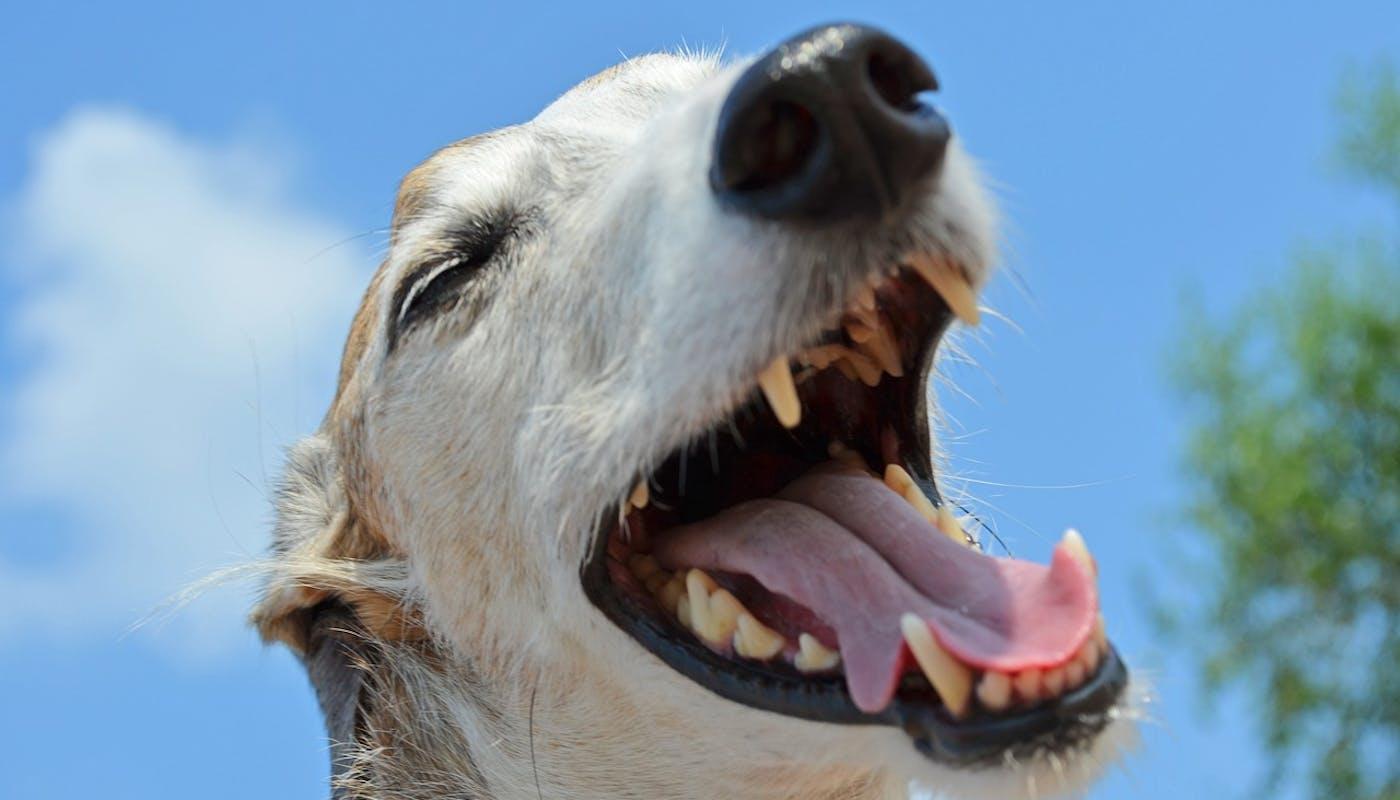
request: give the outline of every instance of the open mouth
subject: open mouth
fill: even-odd
[[[640,481],[627,502],[607,515],[582,574],[585,592],[601,611],[669,666],[721,696],[760,709],[829,723],[897,725],[929,758],[958,765],[1001,764],[1005,757],[1073,748],[1102,730],[1127,682],[1126,670],[1104,636],[1093,560],[1078,534],[1067,532],[1048,566],[986,555],[940,497],[932,474],[925,390],[937,343],[954,316],[976,322],[977,302],[960,268],[945,259],[916,253],[864,285],[821,339],[761,371],[752,398]]]

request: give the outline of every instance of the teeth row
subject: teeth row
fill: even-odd
[[[858,304],[846,312],[842,325],[859,352],[894,377],[903,377],[903,371],[900,347],[892,327],[878,310],[866,308]]]
[[[886,467],[883,479],[885,484],[897,494],[901,495],[906,501],[947,537],[955,542],[977,548],[976,540],[967,534],[946,505],[935,506],[905,469],[898,464],[890,463]]]
[[[795,358],[799,363],[820,370],[833,366],[849,379],[874,388],[885,373],[901,378],[904,373],[898,338],[887,318],[880,313],[873,284],[861,287],[843,317],[842,325],[855,348],[837,344],[822,345],[806,349]],[[908,260],[909,266],[937,291],[957,317],[969,325],[977,325],[980,316],[975,294],[963,272],[945,258],[915,253]],[[778,357],[771,362],[758,374],[758,384],[779,422],[786,428],[794,428],[800,423],[802,410],[787,357]]]
[[[937,641],[927,623],[915,613],[905,613],[899,621],[903,637],[918,666],[954,719],[964,718],[971,709],[974,696],[982,708],[997,713],[1016,705],[1031,706],[1078,687],[1094,674],[1108,650],[1103,617],[1097,616],[1092,634],[1069,661],[1051,670],[1031,669],[1011,673],[988,670],[979,674],[958,660]],[[754,617],[733,594],[700,569],[672,572],[663,569],[651,555],[633,554],[628,559],[628,568],[664,608],[711,647],[748,659],[768,661],[787,651],[787,639]],[[839,653],[823,645],[816,637],[806,632],[800,634],[790,662],[804,674],[833,670],[840,665]],[[1061,541],[1082,563],[1093,564],[1080,534],[1070,529]]]
[[[981,706],[991,711],[1002,711],[1016,704],[1027,706],[1052,698],[1081,685],[1094,674],[1108,649],[1102,616],[1096,619],[1094,632],[1070,661],[1051,670],[1030,669],[1013,674],[991,671],[984,672],[977,684],[976,695]]]
[[[1081,685],[1094,673],[1109,650],[1102,615],[1097,616],[1092,633],[1072,658],[1062,665],[1050,670],[1030,669],[1014,673],[987,670],[974,682],[974,671],[956,659],[939,644],[924,620],[912,613],[907,613],[899,620],[905,640],[918,665],[954,718],[962,718],[967,712],[974,694],[980,706],[989,711],[998,712],[1017,704],[1028,706],[1050,699]],[[1065,532],[1061,544],[1094,574],[1093,560],[1082,537],[1072,529]]]
[[[634,554],[628,560],[629,569],[663,607],[702,640],[717,650],[729,650],[743,658],[768,661],[787,650],[788,642],[784,636],[765,625],[749,612],[731,592],[719,586],[710,576],[700,569],[672,573],[664,569],[650,555]],[[839,653],[826,647],[810,633],[800,633],[792,661],[795,667],[806,674],[834,669],[840,662]]]

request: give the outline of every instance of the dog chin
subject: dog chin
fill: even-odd
[[[883,750],[889,769],[912,785],[911,798],[937,798],[941,800],[984,800],[989,797],[1004,800],[1044,800],[1057,797],[1079,796],[1127,753],[1139,747],[1139,732],[1125,706],[1114,714],[1115,719],[1090,741],[1073,751],[1041,754],[1028,758],[1013,758],[1008,754],[1004,765],[975,768],[964,768],[942,765],[925,758],[902,733],[892,731]],[[1126,697],[1136,696],[1135,686],[1130,685]]]

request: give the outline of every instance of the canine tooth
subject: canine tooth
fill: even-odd
[[[760,388],[779,421],[786,428],[795,428],[801,420],[801,407],[796,388],[786,357],[778,357],[759,373],[758,380]]]
[[[904,638],[922,671],[938,693],[952,717],[961,718],[967,711],[972,689],[972,672],[943,649],[932,634],[926,622],[913,613],[906,613],[901,617],[900,624]]]
[[[826,647],[812,635],[804,632],[799,635],[799,651],[795,657],[794,664],[798,670],[807,673],[832,669],[840,663],[840,657],[839,652]]]
[[[660,568],[657,562],[652,556],[643,554],[634,554],[627,559],[629,567],[635,576],[643,580],[645,580],[657,573]]]
[[[1041,698],[1043,690],[1042,670],[1032,668],[1017,673],[1013,680],[1014,687],[1017,694],[1024,703],[1035,703]]]
[[[1097,568],[1084,540],[1077,530],[1070,528],[1065,531],[1059,544],[1066,548],[1067,552],[1087,568],[1091,576],[1097,577]]]
[[[747,658],[762,660],[770,659],[781,652],[786,643],[783,636],[760,622],[746,611],[737,617],[737,628],[733,637],[733,645],[736,653]]]
[[[922,276],[942,297],[954,314],[966,324],[975,326],[979,323],[980,313],[975,294],[966,279],[954,265],[945,259],[923,254],[913,254],[909,260],[910,266]]]
[[[1057,696],[1065,689],[1066,683],[1066,668],[1063,666],[1043,672],[1042,684],[1044,692],[1042,696],[1049,698]]]
[[[641,479],[631,492],[628,501],[628,505],[632,508],[640,509],[647,507],[649,500],[649,487],[645,479]]]
[[[1108,647],[1106,636],[1105,622],[1102,614],[1098,614],[1096,618],[1095,625],[1092,636],[1095,644],[1100,652],[1100,655],[1106,654]]]
[[[982,706],[993,711],[1004,710],[1010,703],[1012,688],[1012,680],[1007,674],[988,670],[982,677],[977,686],[977,697]]]

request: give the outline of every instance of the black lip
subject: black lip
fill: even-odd
[[[1071,748],[1104,729],[1127,684],[1128,672],[1112,646],[1093,676],[1077,688],[1027,711],[1003,715],[978,714],[967,720],[953,720],[933,696],[901,692],[880,713],[868,714],[854,706],[841,676],[807,676],[721,657],[673,624],[612,589],[606,566],[607,535],[599,535],[593,555],[582,569],[582,585],[591,602],[613,622],[670,667],[723,698],[758,709],[814,721],[837,724],[897,726],[907,733],[919,751],[936,762],[965,767],[1000,766],[1008,753],[1016,757]]]

